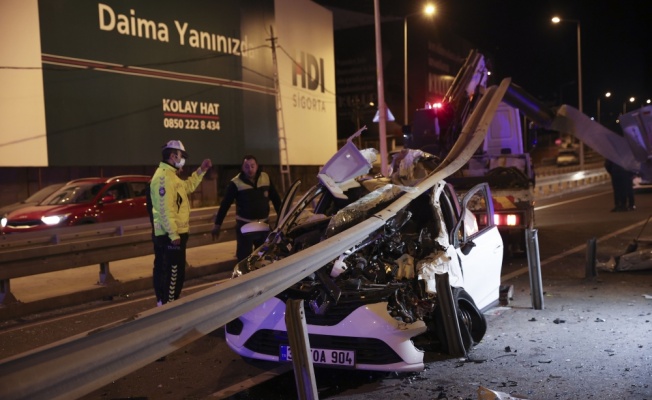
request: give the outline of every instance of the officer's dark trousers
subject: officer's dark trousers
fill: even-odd
[[[184,284],[186,263],[186,247],[188,239],[188,233],[180,234],[181,241],[180,245],[176,246],[172,244],[168,235],[156,236],[153,238],[155,255],[153,273],[153,284],[157,300],[162,304],[173,301],[179,298]]]

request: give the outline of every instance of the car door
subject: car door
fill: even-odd
[[[99,216],[100,214],[99,222],[107,222],[126,219],[133,218],[134,202],[130,192],[129,186],[126,182],[122,182],[109,186],[102,194],[98,206],[100,210]]]
[[[148,216],[146,196],[149,190],[149,181],[135,181],[133,182],[128,182],[130,190],[130,203],[129,218],[139,218],[143,217]]]
[[[466,193],[461,202],[460,215],[454,230],[454,236],[456,250],[459,256],[464,278],[464,288],[472,297],[480,309],[486,308],[499,300],[500,277],[503,254],[503,243],[493,217],[494,212],[490,189],[487,183],[482,183],[474,187]]]

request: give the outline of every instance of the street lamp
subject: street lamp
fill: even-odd
[[[408,41],[407,43],[408,32],[407,21],[409,17],[422,14],[421,11],[417,13],[409,14],[404,17],[404,125],[408,125],[408,58]],[[427,4],[424,8],[423,13],[428,16],[433,16],[436,10],[435,6],[431,4]]]
[[[578,76],[578,108],[580,112],[583,112],[582,95],[582,79],[581,56],[581,36],[580,21],[578,20],[562,19],[556,16],[552,18],[552,22],[556,24],[562,22],[569,22],[576,23],[577,27],[577,54]],[[584,146],[582,141],[580,141],[580,168],[583,169],[584,165]]]
[[[598,97],[597,102],[597,118],[599,124],[601,121],[601,101],[600,97]],[[611,97],[611,92],[607,92],[603,95],[607,98]]]
[[[623,113],[624,115],[627,111],[626,110],[626,106],[627,102],[623,102]],[[629,102],[631,103],[634,103],[636,101],[635,96],[634,98],[633,96],[629,98]]]

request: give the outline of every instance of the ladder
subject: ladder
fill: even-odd
[[[290,171],[290,167],[287,146],[287,140],[285,132],[285,127],[282,106],[282,101],[280,87],[276,50],[276,37],[274,36],[273,27],[270,27],[271,33],[271,39],[270,37],[272,51],[274,75],[274,80],[276,104],[277,122],[279,149],[279,156],[281,179],[281,183],[282,191],[285,192],[291,186],[292,182]]]

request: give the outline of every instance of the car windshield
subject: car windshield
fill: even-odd
[[[84,184],[79,184],[66,186],[60,189],[51,195],[42,202],[41,205],[52,205],[71,204],[86,203],[91,201],[103,186],[103,184],[91,183]]]
[[[45,187],[39,190],[23,201],[23,203],[39,203],[53,193],[56,189],[60,188],[63,184],[54,184]]]

